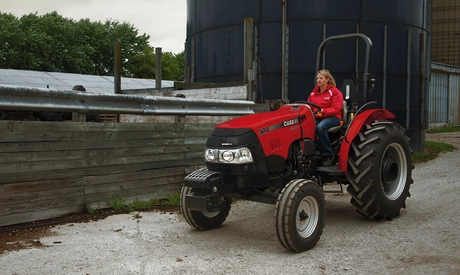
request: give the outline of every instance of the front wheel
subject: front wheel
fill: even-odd
[[[185,200],[187,199],[186,195],[195,191],[191,187],[183,186],[181,190],[180,197],[180,204],[182,213],[186,221],[192,226],[200,230],[207,230],[214,229],[220,227],[222,223],[226,220],[231,208],[231,198],[224,197],[223,199],[226,205],[225,210],[221,211],[213,212],[203,211],[191,210],[187,208]]]
[[[284,188],[276,203],[275,212],[275,225],[278,238],[282,245],[287,249],[296,252],[303,252],[314,247],[320,238],[324,227],[325,217],[325,202],[324,195],[320,186],[314,181],[303,179],[296,179],[288,183]]]
[[[348,193],[352,196],[351,203],[357,208],[358,212],[371,219],[392,219],[400,214],[400,209],[406,207],[405,202],[407,197],[410,196],[409,189],[412,182],[411,173],[412,173],[411,150],[409,146],[409,139],[404,133],[404,129],[398,124],[394,122],[384,121],[378,121],[369,125],[365,125],[363,129],[352,143],[348,161],[348,171],[347,176],[350,184],[347,189]]]

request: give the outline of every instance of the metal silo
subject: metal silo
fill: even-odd
[[[430,48],[428,27],[430,18],[431,0],[398,0],[376,1],[350,0],[263,0],[187,0],[188,14],[186,48],[188,79],[193,82],[234,82],[243,80],[244,56],[244,18],[254,18],[255,39],[254,54],[257,74],[257,100],[282,99],[292,101],[305,100],[314,85],[317,50],[319,45],[326,37],[348,33],[359,32],[371,38],[373,45],[373,53],[371,71],[376,79],[375,88],[368,99],[377,101],[396,115],[399,123],[407,129],[412,141],[412,148],[417,151],[424,148],[424,130],[427,126],[425,100],[427,92],[430,67]],[[365,44],[355,40],[333,42],[325,51],[325,67],[331,71],[336,79],[339,88],[346,79],[356,80],[362,78]]]

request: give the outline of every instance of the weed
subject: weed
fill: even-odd
[[[141,200],[136,198],[130,205],[131,209],[135,211],[151,209],[153,207],[154,203],[152,200]]]
[[[439,154],[440,153],[451,152],[455,150],[455,148],[453,145],[442,143],[430,141],[426,141],[426,146],[425,150],[421,152],[417,152],[412,155],[412,161],[416,163],[419,162],[424,162],[435,159]]]
[[[109,198],[107,196],[105,200],[107,205],[112,208],[116,211],[124,211],[129,210],[129,208],[127,204],[125,203],[125,199],[120,198],[118,195],[113,195],[113,196]]]
[[[135,219],[139,219],[143,217],[142,216],[141,217],[140,212],[131,212],[131,213]]]
[[[93,214],[95,210],[90,206],[88,201],[85,198],[84,203],[84,208],[85,212],[87,212],[89,214]]]
[[[168,195],[167,199],[168,205],[175,206],[180,206],[180,193],[174,193],[169,195]]]
[[[125,202],[126,200],[121,198],[117,195],[113,195],[112,197],[106,197],[105,201],[108,206],[119,212],[124,211],[128,211],[132,214],[134,218],[138,219],[141,218],[140,211],[153,209],[159,206],[180,206],[180,193],[176,193],[168,195],[166,199],[158,198],[153,198],[149,200],[141,200],[136,198],[132,203],[128,204]],[[84,206],[90,209],[86,202]]]

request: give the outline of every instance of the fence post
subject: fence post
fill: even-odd
[[[156,82],[156,89],[161,89],[162,73],[162,49],[160,48],[155,48],[156,60],[155,76]]]
[[[120,94],[121,92],[121,47],[119,43],[115,43],[114,48],[114,93],[116,94]]]
[[[248,88],[247,93],[247,101],[254,101],[253,94],[253,84],[254,80],[253,71],[253,51],[254,45],[253,22],[253,18],[245,18],[244,21],[244,84],[246,84]]]

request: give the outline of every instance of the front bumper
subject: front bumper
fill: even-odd
[[[225,186],[222,173],[213,171],[203,170],[197,170],[188,175],[184,179],[184,186],[192,188],[190,193],[186,194],[185,201],[185,206],[189,209],[199,211],[213,212],[224,211],[227,206],[226,202],[223,198],[224,195],[231,192],[232,188],[230,185]]]

